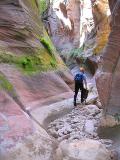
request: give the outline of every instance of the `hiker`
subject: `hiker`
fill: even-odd
[[[84,101],[84,84],[85,86],[86,91],[87,89],[87,84],[86,77],[84,73],[84,69],[85,68],[81,67],[79,73],[76,74],[74,78],[75,82],[75,89],[74,102],[74,106],[76,106],[76,100],[79,89],[81,90],[81,103],[85,102]]]

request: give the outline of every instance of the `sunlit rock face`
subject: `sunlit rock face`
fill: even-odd
[[[92,10],[92,5],[90,0],[69,0],[65,1],[63,0],[59,0],[57,1],[53,0],[49,11],[49,18],[50,28],[50,32],[53,42],[57,48],[59,50],[62,52],[69,51],[74,48],[78,48],[82,46],[86,40],[89,33],[90,33],[94,26]]]
[[[108,2],[107,0],[101,0],[103,1],[97,0],[90,0],[90,2],[86,1],[85,5],[84,4],[85,10],[84,8],[85,12],[82,12],[86,15],[84,16],[83,14],[83,16],[86,21],[86,22],[89,21],[86,24],[87,27],[86,32],[86,38],[83,38],[81,45],[82,46],[83,44],[83,49],[84,55],[88,57],[88,56],[96,54],[100,54],[101,51],[104,47],[108,39],[109,31],[110,33],[109,21],[110,15],[110,11],[109,7]],[[85,32],[82,32],[83,35],[85,35]],[[79,38],[82,39],[82,37]],[[86,14],[87,13],[89,14]],[[82,19],[82,16],[81,17]]]
[[[61,0],[55,1],[51,0],[51,6],[49,12],[49,28],[51,37],[53,42],[56,47],[60,52],[63,58],[69,60],[65,63],[68,63],[70,60],[73,63],[74,60],[71,59],[72,49],[80,48],[80,50],[75,53],[74,51],[73,55],[74,53],[74,58],[78,57],[79,58],[81,57],[81,53],[83,53],[83,56],[88,57],[94,54],[100,54],[100,53],[108,39],[108,36],[110,31],[109,22],[110,12],[108,2],[107,0],[101,0],[103,1],[97,0]]]
[[[95,26],[94,25],[93,15],[92,10],[92,5],[91,0],[81,0],[81,4],[80,5],[81,10],[80,25],[80,47],[84,46],[88,38],[89,37],[92,30]]]
[[[93,75],[96,71],[98,67],[98,61],[97,56],[98,58],[100,54],[101,56],[101,52],[108,40],[108,38],[110,31],[110,24],[109,26],[110,20],[110,15],[111,15],[109,7],[108,0],[91,0],[92,9],[93,21],[93,26],[91,31],[87,33],[89,34],[88,35],[84,43],[84,46],[82,52],[84,57],[87,57],[87,59],[86,63],[90,70]]]
[[[61,51],[66,52],[70,51],[71,49],[75,47],[79,47],[79,43],[80,29],[80,1],[72,0],[66,0],[68,1],[60,0],[52,1],[50,10],[49,11],[49,20],[51,33],[51,37],[57,49]]]
[[[120,111],[120,88],[120,82],[119,84],[120,76],[120,35],[120,2],[116,0],[109,0],[109,3],[112,15],[111,17],[111,21],[110,25],[111,27],[111,31],[109,37],[108,42],[102,52],[101,65],[100,69],[97,75],[97,84],[99,95],[100,98],[103,105],[106,109],[107,113],[114,115],[119,115]]]
[[[100,54],[101,51],[105,45],[108,40],[108,36],[110,32],[110,25],[109,27],[110,19],[110,15],[111,15],[109,7],[108,0],[98,0],[93,2],[92,3],[92,7],[93,5],[92,9],[94,18],[96,33],[97,34],[96,41],[96,46],[94,50],[94,54]]]

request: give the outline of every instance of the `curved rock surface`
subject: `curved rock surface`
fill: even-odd
[[[41,106],[47,105],[73,96],[72,88],[73,81],[73,77],[65,67],[61,59],[56,53],[56,51],[51,42],[42,24],[39,10],[40,6],[37,0],[14,0],[16,1],[8,0],[1,0],[0,3],[0,90],[0,157],[1,160],[17,160],[21,159],[26,160],[40,159],[41,160],[54,160],[53,154],[57,145],[53,140],[46,132],[43,126],[39,122],[39,114]],[[120,8],[119,1],[115,0],[116,1],[109,0],[111,12],[112,12],[111,31],[109,38],[108,43],[103,52],[102,70],[97,79],[97,84],[101,101],[103,105],[108,107],[108,112],[117,113],[119,110],[119,89],[120,87],[118,83],[119,79],[119,69],[120,65],[119,54],[119,26],[120,28],[119,20]],[[58,6],[54,6],[53,10],[57,10],[55,16],[59,17],[58,24],[60,23],[58,28],[51,28],[59,31],[60,35],[57,39],[53,36],[53,40],[57,45],[61,45],[60,50],[68,48],[77,47],[80,45],[80,16],[82,13],[80,1],[70,0],[66,5],[61,2]],[[90,120],[86,122],[86,132],[92,132],[92,124]],[[94,31],[92,34],[93,41],[86,43],[94,48]],[[86,33],[86,24],[83,24],[83,32]],[[51,33],[56,36],[56,32],[51,29]],[[104,26],[100,24],[102,32],[104,30]],[[38,71],[49,71],[44,73]],[[50,112],[56,113],[54,109]],[[66,37],[61,38],[65,33]],[[75,9],[76,13],[72,14]],[[53,22],[50,26],[54,26]],[[68,40],[68,44],[64,43]],[[86,50],[90,48],[86,46]],[[50,71],[48,70],[54,69],[54,71]],[[87,35],[89,38],[89,31]],[[35,120],[35,116],[38,115]],[[87,128],[88,125],[91,128]],[[113,55],[114,51],[116,54]]]
[[[72,91],[69,87],[57,73],[50,71],[52,72],[41,73],[32,75],[24,75],[13,66],[5,64],[1,64],[0,66],[0,70],[5,76],[12,85],[16,93],[16,97],[18,101],[19,101],[24,105],[27,110],[34,108],[35,104],[39,104],[39,106],[49,104],[56,101],[68,98],[68,97],[73,95]],[[10,74],[13,73],[15,74]]]
[[[104,145],[97,141],[96,140],[84,139],[85,140],[77,141],[73,141],[66,143],[68,142],[63,141],[60,145],[57,151],[57,156],[56,160],[74,160],[72,159],[77,160],[111,160],[111,155],[110,155],[111,153],[106,149]]]
[[[0,26],[0,62],[11,63],[16,64],[24,70],[26,71],[47,70],[52,69],[58,66],[63,66],[63,63],[60,58],[56,53],[56,51],[42,23],[39,11],[39,7],[37,2],[38,1],[34,0],[32,2],[29,0],[15,0],[14,2],[11,0],[7,0],[3,1],[4,0],[0,1],[0,21],[1,19]]]
[[[55,143],[46,132],[43,126],[35,119],[31,116],[30,112],[42,106],[50,104],[72,96],[72,91],[67,83],[71,82],[72,76],[66,68],[56,51],[54,47],[43,26],[40,15],[39,8],[40,7],[36,0],[1,0],[0,3],[0,160],[20,160],[18,159],[29,160],[37,159],[44,160],[53,160],[53,155]],[[64,76],[64,68],[67,73],[67,77]],[[48,72],[41,73],[41,71],[46,71]]]
[[[70,61],[73,64],[76,57],[77,57],[80,62],[80,60],[81,56],[86,57],[88,57],[94,54],[100,54],[101,48],[102,50],[108,40],[108,36],[110,31],[109,22],[110,16],[110,12],[108,2],[107,0],[99,1],[101,0],[94,0],[96,1],[90,0],[69,0],[65,1],[63,0],[59,0],[57,1],[53,1],[53,3],[51,3],[50,9],[48,15],[48,21],[50,33],[50,35],[54,44],[56,47],[60,52],[61,56],[68,65],[69,65]],[[75,49],[78,48],[80,49]]]
[[[51,4],[48,15],[49,16],[48,21],[49,19],[50,34],[53,42],[56,47],[59,51],[62,51],[67,53],[69,51],[73,48],[75,47],[79,47],[79,43],[80,27],[80,1],[72,0],[66,1],[66,2],[63,0],[57,0],[59,1],[54,1]]]
[[[109,1],[109,3],[112,15],[111,20],[111,24],[110,22],[111,27],[111,31],[109,37],[108,42],[102,52],[101,62],[98,74],[97,75],[96,82],[97,80],[97,86],[99,94],[102,104],[105,108],[108,114],[113,114],[111,115],[119,116],[120,110],[119,103],[120,105],[120,85],[119,81],[120,77],[120,70],[119,72],[120,64],[120,54],[119,56],[120,50],[120,18],[119,20],[120,12],[120,4],[119,0],[114,0],[116,1],[110,0]]]
[[[42,160],[53,160],[52,153],[56,144],[49,136],[44,129],[36,124],[35,123],[20,107],[17,103],[15,103],[11,97],[3,91],[0,91],[0,159],[3,160],[17,160],[21,159],[25,160],[32,159],[30,160],[36,159],[36,160],[40,158]]]

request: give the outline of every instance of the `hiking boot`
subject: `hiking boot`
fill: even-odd
[[[81,104],[84,105],[86,104],[86,101],[83,99],[81,99]]]
[[[75,100],[74,102],[74,106],[77,106]]]
[[[81,99],[81,104],[84,103],[84,99]]]

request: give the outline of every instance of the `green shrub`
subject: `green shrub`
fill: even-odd
[[[50,64],[53,68],[56,68],[57,65],[55,60],[53,59],[51,59]]]
[[[76,48],[71,50],[70,53],[70,57],[74,57],[81,56],[83,51],[83,47],[79,48]]]
[[[43,45],[48,51],[52,56],[53,53],[53,47],[51,43],[50,43],[48,39],[47,41],[47,39],[43,37],[44,38],[40,38],[40,41]]]
[[[31,55],[26,55],[24,52],[24,55],[19,56],[6,51],[0,51],[0,63],[5,63],[17,65],[15,66],[19,68],[23,70],[20,70],[29,74],[31,74],[37,71],[39,72],[40,71],[45,71],[49,70],[54,69],[55,66],[55,69],[57,65],[56,64],[56,60],[54,56],[54,54],[52,54],[52,55],[48,53],[49,52],[45,50],[47,49],[42,48],[38,50],[37,49],[36,53],[31,53]],[[52,46],[49,41],[49,39],[48,37],[48,41],[41,39],[44,41],[42,41],[48,50],[52,53],[52,49],[54,53],[54,48],[50,47]]]
[[[39,7],[40,13],[41,15],[47,8],[47,4],[46,0],[38,0]]]
[[[20,63],[24,69],[28,68],[32,68],[33,67],[33,63],[31,59],[28,57],[24,57],[20,58]]]
[[[4,77],[1,73],[0,76],[0,89],[4,89],[9,92],[13,91],[13,87],[11,83],[5,78],[5,75]]]

